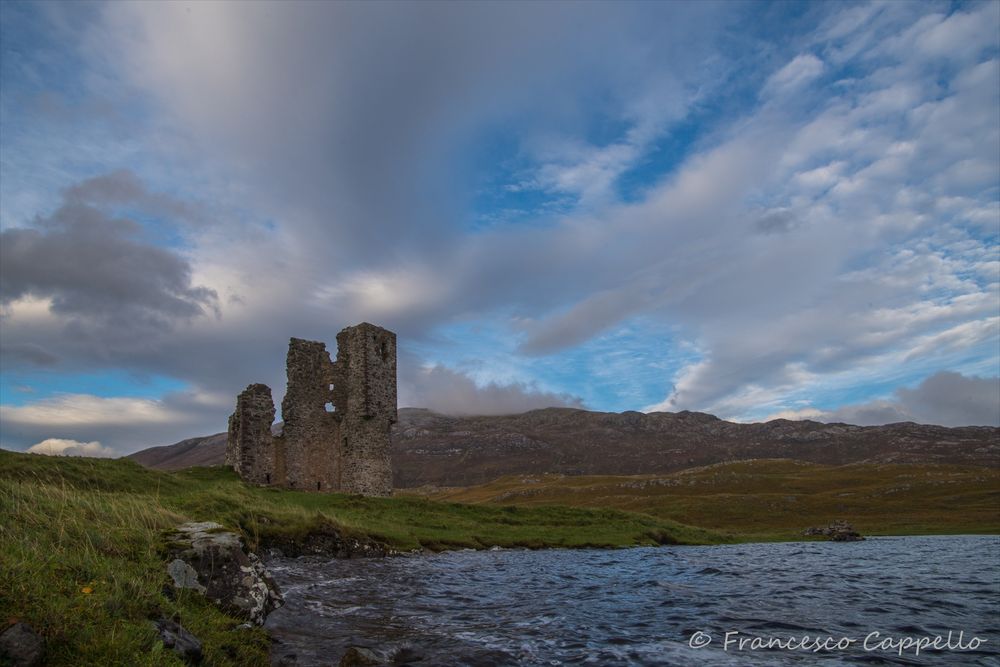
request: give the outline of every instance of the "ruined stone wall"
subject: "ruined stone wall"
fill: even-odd
[[[333,413],[331,389],[334,377],[332,364],[324,343],[291,338],[287,358],[287,390],[281,406],[284,423],[283,437],[287,485],[291,488],[314,491],[329,491],[337,488],[340,472],[339,425]]]
[[[286,445],[283,437],[275,437],[273,441],[274,443],[274,473],[272,477],[272,484],[279,486],[287,486]]]
[[[396,336],[392,332],[370,324],[363,324],[340,331],[337,337],[338,347],[335,395],[338,402],[341,425],[342,465],[340,486],[344,492],[368,495],[392,495],[392,478],[390,454],[390,428],[397,419],[396,393]]]
[[[238,397],[236,410],[230,418],[227,460],[246,481],[309,491],[339,491],[369,495],[391,495],[390,429],[396,418],[396,337],[391,331],[366,323],[342,330],[338,335],[337,362],[333,363],[323,343],[294,338],[290,340],[287,358],[288,385],[282,404],[283,434],[275,437],[270,430],[275,412],[270,390],[266,385],[252,384]]]
[[[274,468],[274,444],[270,429],[275,417],[275,410],[270,388],[262,384],[250,384],[238,397],[235,411],[229,419],[226,459],[226,464],[232,466],[244,480],[250,483],[265,485],[275,483],[277,479]]]

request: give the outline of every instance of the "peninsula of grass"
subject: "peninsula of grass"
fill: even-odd
[[[251,550],[272,544],[291,544],[317,533],[376,540],[398,551],[501,547],[611,547],[663,544],[707,544],[729,541],[722,535],[660,518],[618,510],[557,507],[500,507],[439,502],[416,497],[372,498],[334,494],[316,494],[250,487],[225,467],[198,468],[172,473],[151,470],[127,460],[57,458],[0,451],[0,604],[2,627],[17,620],[27,622],[45,638],[50,665],[178,665],[182,662],[158,640],[149,620],[176,617],[203,642],[207,665],[267,665],[269,641],[262,629],[237,629],[238,622],[193,592],[170,590],[162,548],[166,531],[186,521],[214,521],[243,534]]]

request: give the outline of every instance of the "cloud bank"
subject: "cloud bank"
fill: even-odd
[[[212,311],[218,298],[214,289],[193,285],[191,263],[178,252],[145,238],[147,230],[138,222],[109,213],[109,206],[130,206],[134,210],[172,215],[172,221],[186,214],[186,204],[147,192],[133,174],[123,171],[88,179],[65,190],[61,205],[51,215],[34,219],[30,226],[10,228],[0,232],[0,303],[16,318],[16,301],[45,300],[49,313],[66,324],[65,335],[73,337],[85,334],[106,339],[131,340],[164,332],[176,322],[184,322]],[[11,351],[24,359],[46,363],[56,356],[27,341]]]
[[[584,405],[595,409],[704,410],[726,418],[755,419],[807,405],[862,406],[874,395],[892,397],[893,408],[943,421],[984,418],[982,409],[934,411],[899,392],[945,372],[978,379],[998,375],[1000,276],[997,250],[1000,231],[999,4],[908,3],[777,5],[718,3],[509,4],[505,3],[117,3],[5,8],[3,175],[2,348],[5,374],[28,386],[39,372],[62,373],[76,403],[137,399],[75,391],[76,375],[113,370],[182,381],[187,396],[232,397],[249,382],[266,381],[281,399],[285,342],[289,335],[331,341],[340,328],[368,319],[398,332],[402,400],[445,411],[497,413],[547,404]],[[146,414],[149,445],[223,428],[231,400],[195,401],[197,417],[170,429],[156,421],[177,397],[160,396],[155,411],[128,410],[80,433],[30,431],[22,408],[46,408],[54,395],[14,406],[4,394],[7,419],[18,418],[18,448],[51,437],[98,440],[126,452],[142,434],[127,415]],[[896,419],[890,410],[857,419]]]
[[[517,414],[532,410],[550,407],[564,407],[585,408],[580,398],[564,394],[541,391],[537,388],[521,383],[502,385],[495,383],[488,383],[482,386],[466,375],[441,366],[420,369],[409,377],[402,380],[399,403],[402,407],[420,407],[451,415],[498,415]]]
[[[899,387],[891,399],[881,399],[859,404],[847,405],[834,410],[826,411],[808,408],[781,412],[770,418],[809,419],[826,422],[838,422],[861,425],[875,425],[907,421],[947,426],[1000,426],[1000,377],[986,378],[968,377],[952,372],[939,372],[927,378],[915,388]]]
[[[79,442],[74,440],[51,438],[30,446],[26,451],[32,453],[53,456],[114,457],[116,453],[110,448],[102,446],[100,442],[95,441],[87,442]]]

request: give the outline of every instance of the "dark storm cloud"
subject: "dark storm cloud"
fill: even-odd
[[[100,208],[118,205],[139,205],[145,213],[167,216],[174,222],[195,220],[197,216],[194,208],[187,203],[170,196],[148,190],[132,171],[126,170],[117,170],[110,173],[92,178],[67,188],[63,194],[65,204],[81,204],[90,205]]]
[[[150,197],[132,176],[121,172],[89,180],[67,190],[61,206],[49,216],[36,218],[31,226],[10,228],[0,233],[0,299],[6,307],[24,297],[51,299],[50,311],[77,325],[113,329],[119,337],[170,327],[174,322],[200,316],[215,307],[216,295],[212,289],[192,285],[190,263],[177,252],[145,240],[143,226],[133,221],[108,214],[103,207],[113,203],[144,207],[149,204],[161,211],[174,208],[166,198]]]

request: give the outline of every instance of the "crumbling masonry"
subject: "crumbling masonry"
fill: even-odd
[[[282,403],[283,433],[272,435],[275,410],[269,386],[262,384],[250,384],[237,398],[236,408],[229,421],[226,461],[246,482],[309,491],[354,493],[373,496],[391,496],[390,428],[397,419],[396,392],[396,336],[391,331],[366,323],[343,329],[337,336],[337,362],[332,362],[324,343],[291,338],[287,358],[287,390]]]

